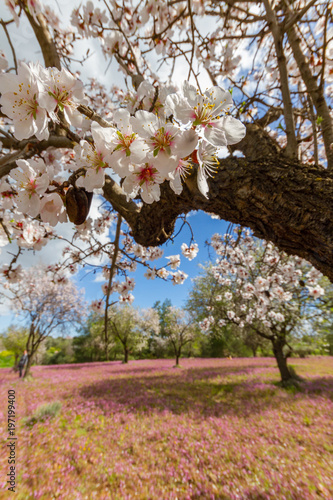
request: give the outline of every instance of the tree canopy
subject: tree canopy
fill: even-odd
[[[332,15],[328,1],[258,2],[175,1],[171,2],[103,1],[103,7],[90,1],[72,10],[71,27],[65,29],[57,15],[38,1],[6,0],[9,18],[1,22],[12,53],[1,54],[0,101],[2,114],[0,171],[1,181],[1,245],[16,241],[19,247],[37,250],[56,236],[56,226],[68,220],[75,224],[75,238],[89,241],[89,249],[83,252],[81,242],[68,251],[67,266],[73,270],[91,254],[103,251],[95,237],[118,216],[118,237],[107,247],[110,258],[110,286],[124,249],[120,249],[121,222],[128,224],[127,243],[140,257],[141,247],[158,246],[172,238],[177,218],[194,210],[203,210],[224,219],[251,228],[256,236],[273,242],[282,250],[306,259],[332,280],[333,276],[333,176],[333,134],[331,114],[333,44]],[[95,79],[82,82],[75,71],[76,43],[84,38],[95,47],[99,44],[107,63],[124,75],[124,85],[110,79],[111,91]],[[10,34],[13,23],[20,24],[25,16],[38,42],[44,60],[42,64],[21,62]],[[98,188],[107,203],[93,227],[88,215],[93,194]],[[8,277],[15,274],[17,255],[3,273]],[[81,61],[82,65],[93,65],[93,56],[88,51]],[[184,276],[179,271],[167,275],[176,282],[182,282]],[[133,254],[126,261],[127,268],[135,266]],[[159,277],[166,278],[167,272],[155,270]],[[180,85],[180,73],[185,81]]]

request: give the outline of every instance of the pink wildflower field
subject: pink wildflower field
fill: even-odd
[[[283,389],[277,385],[279,374],[274,360],[270,358],[244,359],[182,359],[180,369],[173,368],[174,360],[153,360],[131,361],[127,366],[118,362],[32,367],[33,378],[26,382],[18,379],[17,374],[6,368],[0,370],[2,446],[1,458],[0,497],[23,500],[34,499],[50,500],[133,499],[150,500],[211,499],[270,499],[287,500],[333,499],[333,363],[331,357],[290,360],[296,371],[304,380],[298,389]],[[10,388],[16,391],[16,413],[17,457],[15,494],[7,490],[7,395]],[[62,406],[59,414],[29,426],[24,419],[32,415],[40,405],[59,401]]]

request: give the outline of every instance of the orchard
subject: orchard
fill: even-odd
[[[15,444],[0,460],[10,477],[0,476],[0,489],[10,490],[13,498],[76,500],[142,499],[312,500],[333,498],[332,466],[333,242],[333,22],[331,1],[323,0],[225,0],[84,0],[76,3],[65,0],[5,0],[0,6],[0,316],[6,307],[16,319],[0,336],[0,400],[5,402],[0,417],[4,449],[11,438]],[[163,301],[156,291],[160,284],[172,291]],[[186,289],[187,302],[181,305],[176,293]],[[85,278],[92,289],[79,290]]]
[[[11,262],[1,267],[3,288],[11,289],[13,302],[18,303],[18,291],[30,286],[20,262],[24,251],[37,251],[56,240],[62,224],[70,221],[74,227],[60,263],[44,271],[51,284],[62,283],[85,266],[91,256],[103,256],[104,298],[93,300],[92,309],[104,316],[106,353],[111,319],[116,302],[131,304],[134,299],[135,280],[132,275],[139,265],[146,268],[147,287],[156,278],[182,284],[188,276],[180,268],[180,255],[170,255],[166,264],[158,267],[151,263],[163,256],[163,244],[173,238],[177,219],[199,210],[249,229],[246,238],[258,237],[264,240],[263,268],[253,283],[246,280],[258,263],[248,262],[240,247],[226,250],[231,267],[222,259],[212,271],[221,285],[225,271],[235,275],[245,303],[234,303],[230,297],[230,308],[217,320],[249,325],[272,341],[283,379],[290,378],[281,350],[285,346],[284,323],[293,323],[280,309],[296,292],[287,288],[303,278],[302,298],[317,300],[325,293],[318,281],[322,275],[333,279],[332,175],[333,161],[333,132],[331,114],[333,42],[332,17],[328,2],[224,2],[191,0],[168,3],[155,1],[87,2],[73,9],[69,27],[62,26],[59,16],[39,1],[6,0],[6,18],[0,22],[10,50],[0,57],[1,127],[0,189],[1,197],[0,239],[2,251],[12,253]],[[108,89],[94,77],[83,82],[77,69],[76,44],[84,41],[98,47],[107,63],[122,79],[122,85],[111,80]],[[40,47],[40,61],[22,60],[11,37],[12,26],[18,26],[27,21]],[[191,261],[199,251],[194,235],[190,242],[182,244],[182,255]],[[101,200],[98,217],[93,219],[88,213],[95,198]],[[95,64],[89,48],[79,62],[82,67]],[[214,320],[204,318],[204,329]],[[304,280],[304,259],[309,263]],[[289,254],[294,260],[282,265]],[[232,292],[223,287],[224,297]],[[269,269],[268,255],[275,269]]]

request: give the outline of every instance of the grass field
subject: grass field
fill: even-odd
[[[275,384],[280,379],[275,361],[269,358],[247,359],[197,359],[181,360],[182,368],[174,369],[172,360],[132,361],[126,366],[118,362],[36,367],[32,369],[34,379],[24,382],[7,368],[0,369],[1,455],[0,498],[26,500],[136,499],[147,500],[223,499],[284,500],[333,499],[333,358],[292,359],[296,372],[305,379],[300,388],[285,390]],[[17,438],[16,493],[6,491],[7,453],[7,389],[16,390],[16,434]],[[54,416],[44,416],[37,410],[42,404],[61,402],[60,412]]]

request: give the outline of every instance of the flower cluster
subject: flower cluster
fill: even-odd
[[[58,112],[62,113],[68,124],[79,127],[82,123],[82,116],[77,110],[78,104],[84,102],[83,84],[64,68],[61,71],[55,68],[44,68],[37,64],[26,64],[22,62],[19,67],[17,75],[6,73],[0,74],[0,91],[2,95],[0,101],[3,113],[13,120],[14,136],[20,140],[29,138],[34,135],[40,140],[49,138],[49,120],[59,121]]]
[[[317,283],[322,275],[299,257],[289,257],[266,241],[260,244],[253,238],[248,230],[242,232],[236,227],[237,239],[228,234],[222,237],[218,234],[213,235],[211,245],[218,256],[215,265],[211,266],[209,272],[217,287],[206,308],[208,312],[214,311],[214,314],[201,321],[200,326],[203,331],[207,331],[215,324],[220,327],[231,322],[241,328],[248,326],[282,334],[290,331],[292,325],[296,324],[302,315],[311,310],[312,302],[325,293],[324,288]]]
[[[67,165],[67,177],[71,172],[80,170],[75,186],[91,191],[103,187],[107,169],[123,178],[122,187],[130,200],[140,195],[144,202],[151,203],[160,199],[160,185],[166,180],[178,195],[182,190],[182,181],[193,166],[197,168],[198,189],[207,197],[208,189],[207,178],[213,175],[219,165],[216,156],[218,147],[236,143],[244,137],[245,127],[240,121],[227,114],[232,104],[231,94],[218,87],[213,87],[202,94],[185,81],[180,92],[160,96],[159,105],[155,112],[134,108],[131,113],[126,109],[119,109],[113,113],[113,121],[103,126],[85,119],[78,111],[79,104],[84,103],[83,84],[65,69],[44,68],[38,64],[20,63],[17,75],[6,73],[0,74],[0,86],[2,111],[12,120],[15,137],[20,140],[36,136],[38,140],[48,139],[50,122],[68,126],[81,127],[82,131],[87,125],[91,127],[86,138],[82,138],[74,149],[75,155]],[[2,196],[8,198],[9,194],[19,213],[32,217],[40,215],[42,221],[53,226],[67,220],[64,202],[59,191],[54,188],[54,182],[64,181],[63,171],[61,178],[56,158],[50,159],[44,154],[44,160],[17,160],[17,168],[11,173],[9,182],[1,186]],[[144,81],[139,85],[137,96],[148,94],[140,102],[153,97],[152,92],[157,95],[159,89]],[[191,259],[197,254],[194,246],[184,254]]]

